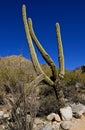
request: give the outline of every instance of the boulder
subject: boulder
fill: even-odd
[[[62,121],[61,120],[59,115],[55,113],[52,113],[47,116],[47,120],[52,121],[53,120],[58,122]]]
[[[83,113],[84,115],[85,111],[85,106],[82,104],[81,103],[77,104],[73,103],[74,104],[70,104],[71,108],[72,108],[73,116],[77,118],[81,117]]]
[[[57,114],[55,114],[55,121],[60,122],[61,122],[61,119],[59,115]]]
[[[52,113],[47,116],[47,120],[51,121],[55,119],[55,113]]]
[[[65,130],[69,130],[71,128],[72,124],[72,122],[70,121],[63,121],[63,123],[62,121],[60,125],[61,127],[62,128]]]
[[[60,113],[62,118],[62,120],[67,120],[67,121],[72,119],[72,110],[70,106],[68,106],[60,109]]]

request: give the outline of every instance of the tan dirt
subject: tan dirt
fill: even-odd
[[[74,123],[70,130],[85,130],[85,116],[82,116],[81,119],[77,119]]]

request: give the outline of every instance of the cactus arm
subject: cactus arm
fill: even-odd
[[[59,62],[59,77],[62,78],[63,78],[64,74],[65,74],[64,63],[64,57],[62,43],[60,31],[60,27],[59,23],[56,23],[56,31],[58,42],[58,52],[59,58],[58,56],[59,60],[58,58]]]
[[[39,83],[44,80],[44,76],[45,75],[41,74],[35,78],[31,83],[28,83],[24,84],[25,92],[26,93],[28,93],[29,89],[33,87],[31,86],[35,87],[38,86]]]
[[[28,18],[29,31],[30,31],[31,36],[35,43],[38,49],[45,60],[50,67],[52,71],[53,77],[53,78],[55,81],[57,77],[57,73],[56,66],[53,61],[47,53],[40,43],[35,34],[33,27],[31,18]]]
[[[52,80],[44,73],[38,61],[34,47],[32,41],[30,34],[29,29],[27,22],[26,13],[26,7],[24,4],[22,7],[22,13],[23,21],[25,29],[27,41],[29,46],[31,58],[34,66],[35,71],[36,69],[37,75],[43,74],[44,76],[45,81],[52,86],[54,84]]]
[[[41,74],[41,69],[38,64],[39,64],[37,58],[35,54],[35,50],[33,46],[32,41],[30,34],[29,29],[27,22],[26,15],[26,6],[24,4],[22,8],[22,13],[24,25],[26,34],[27,41],[30,49],[30,53],[33,64],[35,69],[37,73],[37,74]]]

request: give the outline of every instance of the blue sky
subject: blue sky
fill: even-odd
[[[73,69],[84,64],[85,64],[85,4],[84,0],[35,0],[0,0],[0,56],[18,55],[21,54],[24,56],[29,59],[30,57],[29,51],[23,25],[22,18],[22,4],[26,4],[27,8],[27,17],[31,17],[32,19],[35,32],[39,40],[48,53],[52,58],[57,66],[58,66],[58,58],[57,43],[55,27],[55,23],[59,21],[61,28],[61,33],[64,51],[65,61],[65,68],[68,69]],[[45,63],[40,54],[37,50],[38,60],[39,58],[40,63]]]

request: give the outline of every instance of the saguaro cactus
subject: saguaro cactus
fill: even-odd
[[[33,63],[33,65],[37,73],[37,75],[41,75],[41,74],[45,77],[41,79],[45,81],[51,86],[53,86],[56,96],[58,99],[61,106],[62,107],[66,106],[65,105],[63,92],[61,87],[62,83],[62,79],[64,76],[65,71],[64,70],[64,61],[63,50],[61,38],[60,31],[60,27],[58,23],[56,25],[56,30],[58,42],[58,47],[59,63],[59,74],[57,74],[56,66],[51,58],[47,53],[38,40],[34,32],[32,24],[32,20],[29,18],[27,23],[26,12],[26,7],[24,4],[22,7],[22,13],[24,25],[26,34],[27,40],[29,46],[31,58]],[[37,58],[37,57],[32,41],[33,38],[35,44],[45,60],[47,62],[51,69],[53,74],[53,79],[50,79],[43,71],[41,67]]]

